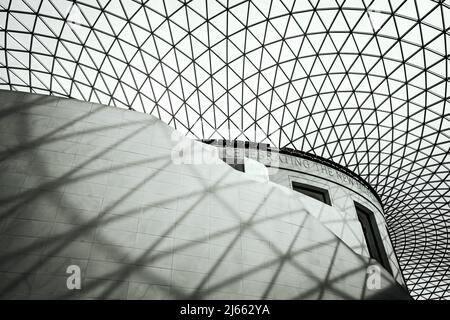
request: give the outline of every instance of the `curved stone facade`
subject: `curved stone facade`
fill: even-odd
[[[332,211],[342,214],[341,209],[323,207],[282,185],[287,180],[281,174],[278,181],[265,181],[237,171],[218,159],[217,149],[186,138],[152,116],[131,111],[60,98],[0,91],[0,297],[4,299],[24,298],[43,299],[177,299],[181,298],[228,299],[330,299],[408,298],[407,294],[391,275],[349,244],[345,237],[336,233],[322,216]],[[180,147],[200,156],[200,162],[177,158]],[[379,287],[368,286],[368,270],[380,270]],[[74,288],[73,276],[79,276],[80,289]],[[335,204],[341,198],[336,190]],[[74,267],[80,273],[71,273]]]
[[[266,180],[290,188],[296,182],[327,190],[332,204],[326,205],[312,198],[307,197],[307,204],[310,208],[310,213],[354,251],[366,257],[371,257],[356,213],[355,202],[367,208],[374,214],[387,256],[392,273],[398,283],[405,285],[399,266],[386,226],[381,201],[373,189],[366,183],[349,172],[337,165],[314,156],[290,151],[271,148],[266,145],[253,144],[237,141],[212,140],[206,142],[219,148],[219,157],[228,163],[239,162],[249,164],[249,160],[253,160],[249,169],[244,169],[248,175],[255,171],[255,161],[267,168],[256,170],[261,175],[267,175]],[[306,197],[302,194],[298,193],[298,197]]]

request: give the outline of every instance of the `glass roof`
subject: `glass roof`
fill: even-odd
[[[73,2],[57,0],[0,0],[0,88],[71,97],[151,113],[191,137],[235,139],[269,143],[273,146],[294,148],[324,157],[347,167],[368,181],[382,197],[391,237],[409,288],[414,298],[450,298],[449,218],[450,214],[450,107],[449,103],[450,35],[450,1],[376,0],[327,0],[179,1],[85,0]]]

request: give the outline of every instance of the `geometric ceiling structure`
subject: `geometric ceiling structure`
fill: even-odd
[[[56,0],[0,0],[0,88],[74,98],[153,114],[171,126],[191,137],[246,140],[305,151],[328,159],[348,168],[370,183],[382,199],[389,231],[409,290],[414,299],[449,299],[450,293],[450,1],[378,0],[263,0],[214,1],[201,0],[183,1],[85,0],[76,2]]]

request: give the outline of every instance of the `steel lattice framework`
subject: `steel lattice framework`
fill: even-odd
[[[450,298],[450,254],[449,250],[450,188],[450,82],[450,3],[445,1],[280,0],[178,1],[87,0],[72,2],[57,0],[0,0],[0,88],[71,97],[151,113],[191,137],[235,139],[269,143],[274,146],[294,148],[321,156],[347,167],[370,183],[382,198],[393,243],[410,290],[414,298]]]

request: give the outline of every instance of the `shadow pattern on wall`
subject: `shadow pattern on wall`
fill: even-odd
[[[356,254],[308,213],[295,193],[274,185],[256,182],[222,163],[203,165],[186,164],[176,165],[171,158],[171,151],[177,142],[173,138],[173,130],[151,116],[73,100],[1,91],[0,119],[0,298],[5,299],[29,298],[36,299],[371,299],[408,298],[408,294],[382,269],[381,288],[373,291],[367,288],[367,269],[377,263]],[[81,267],[82,290],[68,290],[66,283],[70,264]],[[207,155],[209,149],[202,147]]]

